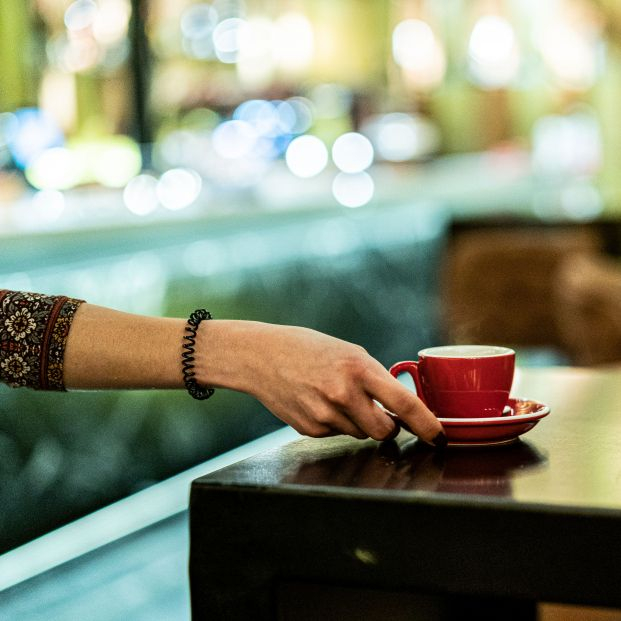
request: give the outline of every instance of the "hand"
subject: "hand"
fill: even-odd
[[[392,377],[388,371],[361,347],[310,329],[253,322],[213,322],[201,324],[199,351],[208,352],[203,362],[197,364],[197,379],[204,384],[233,388],[253,395],[275,415],[302,434],[317,437],[345,434],[358,438],[389,439],[397,434],[401,425],[428,443],[443,447],[446,440],[440,423],[417,396]]]

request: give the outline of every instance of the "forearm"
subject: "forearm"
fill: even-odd
[[[122,312],[90,304],[82,304],[75,315],[67,341],[64,360],[64,381],[67,389],[144,388],[183,388],[182,357],[186,319],[150,317]],[[199,384],[251,392],[252,368],[260,354],[257,340],[252,338],[252,333],[261,332],[261,323],[242,321],[214,320],[201,322],[196,339],[194,369]]]
[[[142,316],[126,313],[90,304],[82,304],[76,313],[67,340],[64,359],[64,382],[67,389],[140,388],[183,388],[181,365],[182,340],[185,320]]]

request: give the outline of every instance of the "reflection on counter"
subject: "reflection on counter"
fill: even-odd
[[[284,482],[312,485],[349,486],[412,491],[430,491],[457,494],[479,494],[489,496],[512,496],[511,483],[512,476],[518,471],[525,474],[545,464],[546,458],[541,451],[525,441],[519,441],[511,446],[482,448],[463,447],[451,449],[439,454],[424,443],[411,439],[364,446],[345,457],[336,455],[323,458],[311,457],[307,463],[297,464],[295,472],[285,478]]]

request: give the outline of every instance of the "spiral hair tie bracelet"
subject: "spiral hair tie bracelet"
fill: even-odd
[[[196,337],[198,328],[201,321],[213,319],[211,315],[206,309],[198,309],[191,313],[186,325],[185,330],[188,334],[183,336],[182,369],[183,377],[185,386],[191,396],[196,399],[201,400],[209,399],[214,393],[214,389],[209,387],[205,387],[198,384],[195,378],[194,368]]]

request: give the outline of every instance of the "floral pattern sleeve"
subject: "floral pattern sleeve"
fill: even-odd
[[[0,381],[14,387],[26,386],[31,388],[43,390],[65,390],[63,378],[63,363],[65,346],[72,320],[77,309],[83,301],[62,296],[50,296],[41,294],[0,290]]]

